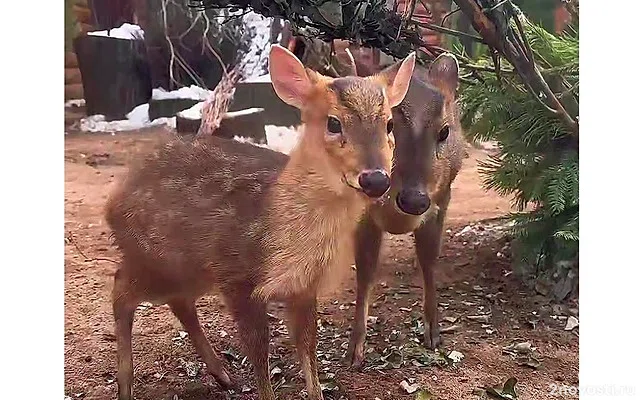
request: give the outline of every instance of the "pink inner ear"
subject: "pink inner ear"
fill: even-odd
[[[391,107],[394,107],[401,103],[406,95],[415,66],[415,53],[413,53],[405,59],[400,66],[394,79],[389,91],[389,102]]]
[[[309,78],[302,64],[294,55],[284,48],[273,46],[269,59],[269,70],[272,82],[277,95],[286,103],[294,106],[300,108],[304,101],[306,96],[310,89],[311,85]]]

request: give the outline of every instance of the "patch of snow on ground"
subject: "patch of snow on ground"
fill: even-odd
[[[144,40],[144,31],[137,25],[127,23],[123,23],[120,27],[108,30],[87,32],[88,35],[96,36],[111,37],[120,39],[133,40]]]
[[[167,125],[173,128],[176,126],[176,117],[169,118],[163,117],[150,121],[148,112],[149,108],[149,104],[145,103],[140,105],[133,109],[130,113],[126,115],[127,120],[106,121],[104,115],[94,115],[83,118],[80,122],[80,129],[84,132],[112,132],[133,130],[160,125]]]
[[[202,118],[202,110],[204,103],[205,102],[199,102],[194,105],[188,109],[181,111],[176,114],[181,117],[187,119],[193,120],[197,120]]]
[[[248,79],[263,75],[266,71],[267,61],[270,44],[271,25],[272,19],[260,15],[253,12],[250,12],[243,17],[244,23],[249,27],[255,29],[255,36],[252,38],[250,47],[248,52],[245,56],[247,62],[242,73]]]
[[[200,87],[195,85],[191,85],[190,87],[183,87],[179,89],[171,91],[167,91],[162,88],[156,88],[152,90],[152,100],[180,99],[206,100],[210,93],[209,90]]]
[[[85,106],[86,102],[85,103],[85,99],[72,99],[65,102],[64,106],[65,108],[80,107]]]

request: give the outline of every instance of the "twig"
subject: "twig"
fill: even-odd
[[[527,58],[528,58],[531,65],[534,65],[535,60],[534,62],[533,53],[530,44],[527,39],[522,25],[520,20],[520,16],[516,13],[514,17],[518,30],[522,38],[522,42],[524,43],[524,47],[526,51]]]
[[[576,81],[576,83],[567,89],[567,90],[560,94],[559,99],[561,99],[565,97],[570,94],[574,94],[572,93],[578,88],[579,82],[580,81]]]
[[[68,242],[70,244],[74,245],[75,248],[84,259],[84,262],[101,261],[106,261],[111,262],[115,264],[118,264],[118,262],[112,259],[108,258],[98,257],[90,258],[82,251],[73,237],[73,234],[69,231],[68,234],[66,238],[65,238]]]
[[[228,73],[226,65],[225,65],[220,56],[213,48],[210,43],[207,36],[210,28],[210,22],[209,17],[205,15],[206,26],[205,30],[203,34],[203,48],[206,44],[206,46],[211,53],[212,53],[219,63],[223,71],[224,76],[227,76]]]
[[[443,26],[443,28],[446,21],[449,17],[455,13],[459,12],[461,10],[459,7],[454,10],[451,11],[444,15],[444,16],[441,22],[441,26]]]
[[[485,43],[482,37],[456,30],[425,22],[420,22],[414,21],[415,24],[421,27],[427,28],[432,30],[438,32],[444,33],[456,36],[463,37],[471,39],[480,43]]]
[[[199,21],[201,14],[204,14],[204,12],[197,14],[196,18],[194,18],[189,28],[179,36],[179,40],[181,40],[194,28],[195,28],[197,22]]]
[[[180,87],[180,83],[175,79],[173,68],[174,70],[175,52],[174,47],[172,42],[168,35],[167,28],[167,11],[166,7],[167,3],[167,0],[161,0],[163,19],[164,35],[169,47],[171,55],[170,56],[169,69],[169,73],[170,81],[174,83]]]

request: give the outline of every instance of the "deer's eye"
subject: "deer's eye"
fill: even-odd
[[[387,132],[387,134],[391,134],[393,130],[394,126],[393,121],[393,119],[390,119],[387,123],[387,128],[386,126]]]
[[[442,142],[446,140],[448,138],[449,134],[449,127],[450,126],[446,125],[439,131],[438,136],[438,142]]]
[[[330,116],[329,117],[327,123],[327,130],[332,134],[338,134],[342,133],[342,127],[340,122],[336,117]]]

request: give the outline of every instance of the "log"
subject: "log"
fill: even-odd
[[[229,111],[237,111],[247,109],[253,107],[259,107],[265,109],[264,115],[265,123],[270,125],[287,126],[292,126],[300,124],[300,111],[296,108],[285,103],[277,96],[270,81],[258,82],[245,82],[237,83],[233,101],[229,107]]]
[[[73,99],[80,99],[84,98],[84,94],[83,85],[80,83],[76,84],[71,84],[65,85],[65,101]]]
[[[82,79],[81,74],[79,68],[75,67],[73,68],[65,68],[65,85],[70,84],[82,84]]]
[[[71,51],[67,51],[66,53],[65,51],[65,68],[77,68],[78,66],[78,62],[77,57],[75,53]]]
[[[179,115],[176,115],[176,130],[179,135],[184,136],[188,136],[195,135],[198,131],[201,123],[201,119],[192,119],[183,117]]]
[[[231,139],[236,136],[251,138],[257,143],[263,144],[267,143],[266,138],[264,115],[264,109],[260,108],[251,108],[234,112],[229,112],[224,114],[220,122],[220,127],[213,132],[214,137],[215,136]],[[194,119],[186,118],[176,114],[176,130],[181,136],[188,137],[192,135],[196,135],[200,127],[202,119]],[[204,140],[212,135],[202,135],[200,139]]]
[[[74,39],[74,47],[78,58],[79,68],[81,72],[87,111],[87,115],[102,114],[107,120],[122,119],[134,108],[139,105],[148,102],[151,97],[151,85],[144,41],[119,39],[110,37],[84,35]]]
[[[72,5],[72,10],[78,22],[84,23],[87,24],[91,24],[92,22],[92,15],[91,10],[90,8],[76,5],[74,5],[73,7]]]
[[[181,99],[177,99],[149,100],[149,118],[152,120],[162,117],[173,117],[179,112],[187,109],[200,102],[200,100],[186,99]]]
[[[234,112],[228,112],[224,114],[220,122],[220,127],[212,133],[216,136],[231,139],[236,136],[251,138],[258,143],[266,143],[265,120],[264,108],[251,108]]]

